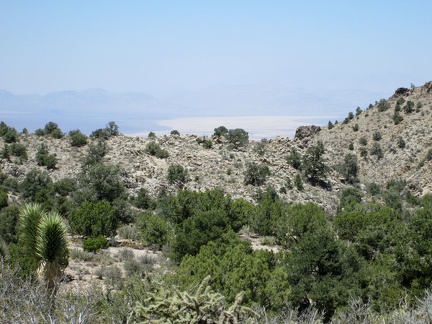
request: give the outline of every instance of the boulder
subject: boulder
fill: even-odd
[[[294,139],[302,140],[303,139],[308,138],[321,131],[321,127],[319,126],[314,125],[310,125],[308,126],[301,126],[297,128]]]

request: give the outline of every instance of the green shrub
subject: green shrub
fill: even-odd
[[[210,149],[213,145],[213,143],[211,139],[206,139],[205,137],[203,138],[198,137],[196,140],[198,144],[202,144],[203,147],[207,149]]]
[[[389,102],[387,100],[383,99],[381,99],[378,104],[378,111],[381,112],[385,111],[389,109],[391,107]]]
[[[405,99],[402,97],[401,97],[397,100],[396,104],[397,102],[397,105],[401,105],[405,103]]]
[[[161,159],[166,158],[170,155],[169,154],[167,150],[161,148],[159,144],[155,142],[151,142],[147,144],[146,147],[145,151],[149,154],[156,157]]]
[[[0,152],[0,158],[4,159],[8,161],[10,161],[10,155],[11,157],[9,145],[5,144],[3,147],[3,148]]]
[[[35,130],[35,135],[37,136],[41,136],[39,137],[44,136],[45,136],[45,133],[43,129],[39,128]]]
[[[0,209],[1,209],[8,206],[8,194],[6,192],[0,191]]]
[[[327,126],[329,130],[333,128],[334,126],[332,122],[330,120],[328,123],[328,126]]]
[[[373,136],[373,140],[378,141],[380,141],[382,138],[381,132],[377,131],[374,131]]]
[[[244,180],[244,184],[247,185],[260,186],[264,184],[266,180],[266,178],[270,175],[270,171],[267,165],[260,165],[253,162],[246,164],[246,168]]]
[[[59,127],[57,123],[53,122],[49,122],[45,125],[44,130],[44,134],[49,135],[51,135],[54,131],[59,130]]]
[[[99,128],[101,129],[97,129],[90,134],[90,137],[95,139],[104,140],[108,140],[110,136],[107,130],[105,129]]]
[[[371,149],[370,150],[370,154],[373,155],[377,156],[378,159],[380,159],[384,157],[384,154],[382,149],[379,143],[374,143]]]
[[[170,184],[176,183],[180,183],[180,185],[186,183],[188,179],[187,178],[188,174],[186,169],[182,166],[178,164],[173,164],[168,167],[168,170],[167,179]]]
[[[285,208],[284,204],[275,190],[271,187],[267,187],[265,192],[258,192],[258,196],[256,199],[258,203],[253,213],[250,223],[252,230],[256,233],[262,236],[271,236],[275,235],[276,225],[277,220],[283,216],[285,212]]]
[[[405,148],[406,143],[405,143],[404,139],[400,136],[399,135],[397,142],[398,147],[401,148]]]
[[[48,188],[52,184],[52,180],[46,171],[41,171],[34,169],[27,173],[23,181],[19,185],[19,189],[21,193],[24,198],[28,198],[32,201],[34,200],[38,192]]]
[[[91,144],[88,146],[87,155],[83,160],[83,165],[86,166],[97,164],[102,162],[103,161],[103,157],[107,154],[108,150],[106,143],[104,140],[98,139],[96,143],[95,144]]]
[[[266,150],[266,145],[268,144],[268,140],[264,138],[261,141],[256,143],[254,148],[254,152],[256,152],[259,156],[263,156],[265,154]]]
[[[69,178],[64,178],[54,183],[53,186],[54,191],[60,195],[61,196],[65,197],[77,189],[77,183],[75,179]]]
[[[359,130],[359,126],[360,125],[356,124],[352,127],[355,132],[357,132]]]
[[[18,182],[15,178],[9,177],[5,179],[2,184],[4,188],[5,188],[9,191],[12,191],[17,192],[19,188],[19,186]]]
[[[75,130],[72,130],[69,132],[70,144],[73,147],[81,147],[87,144],[87,139],[88,139],[86,135],[82,133],[79,129]]]
[[[133,200],[134,205],[139,208],[142,209],[151,209],[154,207],[154,203],[152,199],[149,194],[149,192],[148,190],[144,188],[140,188],[137,195]]]
[[[96,203],[90,202],[84,202],[77,208],[71,211],[69,216],[69,220],[71,231],[80,235],[93,237],[102,236],[109,236],[114,235],[117,227],[117,222],[114,209],[107,201],[100,201]]]
[[[213,136],[219,137],[223,136],[226,137],[228,136],[228,132],[229,132],[227,128],[224,126],[220,126],[214,129],[214,133]]]
[[[110,121],[106,126],[105,130],[109,136],[109,137],[118,136],[120,134],[119,131],[119,127],[114,121]]]
[[[395,125],[396,125],[400,124],[403,120],[404,119],[403,116],[402,116],[397,112],[395,111],[394,115],[393,116],[393,120]]]
[[[25,145],[18,143],[12,143],[10,146],[10,151],[11,155],[19,157],[26,160],[28,158],[27,153],[27,149]]]
[[[231,144],[236,148],[242,147],[247,145],[249,141],[249,136],[247,132],[243,129],[238,128],[236,129],[231,129],[228,131],[227,138],[229,143]]]
[[[89,165],[83,168],[82,172],[79,176],[79,181],[82,191],[86,190],[94,197],[98,200],[105,200],[111,202],[118,198],[123,197],[125,190],[124,184],[119,174],[120,170],[118,166],[108,165],[101,163],[97,163],[95,164]]]
[[[98,237],[91,237],[84,240],[83,243],[82,248],[83,246],[84,251],[91,252],[95,252],[101,249],[104,249],[109,247],[109,243],[107,239],[105,237],[101,236],[96,236]]]
[[[407,100],[405,107],[404,105],[403,109],[406,114],[409,114],[413,112],[414,110],[414,106],[415,106],[414,102],[413,102],[409,100],[408,102]]]
[[[153,132],[149,132],[148,137],[149,138],[153,139],[156,138],[156,134]]]
[[[194,215],[184,220],[176,230],[171,246],[171,257],[178,262],[186,255],[195,255],[199,252],[200,248],[209,242],[218,239],[230,229],[228,216],[224,210],[210,209],[212,210],[194,212]]]
[[[6,134],[9,129],[8,125],[3,121],[1,121],[0,124],[0,137],[2,137]]]
[[[312,234],[322,228],[326,228],[326,222],[327,216],[323,209],[317,205],[312,203],[302,204],[296,204],[285,206],[278,212],[279,216],[276,219],[273,229],[279,242],[285,247],[289,247],[301,241],[302,237],[308,233]]]
[[[57,130],[52,131],[52,133],[50,134],[53,138],[60,139],[64,137],[64,133],[59,129],[55,129]]]
[[[8,175],[4,173],[0,172],[0,184],[1,186],[8,177]]]
[[[53,155],[49,155],[48,149],[47,148],[45,144],[41,144],[36,154],[36,161],[39,166],[46,166],[48,170],[49,169],[55,169],[57,161],[57,158]]]
[[[303,191],[304,189],[303,181],[301,176],[299,175],[301,174],[296,174],[294,181],[294,184],[296,188],[300,191]]]
[[[180,135],[179,131],[177,130],[173,130],[169,133],[172,135]]]
[[[7,131],[3,136],[4,141],[7,143],[14,143],[18,141],[19,139],[19,135],[15,128],[9,127]]]
[[[358,204],[360,204],[363,196],[360,190],[356,188],[346,188],[348,189],[343,189],[341,195],[338,208],[337,211],[339,212],[343,210],[347,211],[356,208]]]
[[[368,183],[367,185],[366,183],[366,188],[369,194],[375,196],[381,193],[381,188],[378,184],[374,183]]]
[[[156,245],[159,249],[168,242],[169,237],[170,233],[170,229],[167,221],[163,218],[150,212],[146,212],[137,216],[136,225],[138,234],[143,241],[150,245]]]
[[[321,181],[325,178],[329,168],[325,165],[323,156],[325,151],[324,149],[324,145],[320,140],[316,146],[312,146],[308,148],[306,153],[303,157],[303,170],[306,178],[314,185]]]
[[[301,170],[302,160],[300,153],[299,154],[295,147],[292,147],[291,150],[290,154],[286,157],[286,159],[289,165],[291,165],[294,169],[299,170]]]
[[[342,166],[342,172],[343,176],[347,179],[348,182],[352,183],[356,181],[357,181],[357,177],[359,169],[358,163],[357,160],[357,156],[353,154],[346,154],[344,158],[344,162]]]
[[[356,110],[356,116],[359,116],[361,114],[362,110],[360,107],[357,107]]]

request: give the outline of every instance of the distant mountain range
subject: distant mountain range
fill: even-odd
[[[256,116],[313,116],[320,115],[339,116],[343,117],[346,112],[350,110],[354,111],[358,103],[369,104],[371,99],[388,95],[359,90],[349,91],[340,91],[308,90],[268,84],[251,84],[234,86],[220,85],[193,92],[183,93],[179,95],[159,98],[143,93],[131,93],[117,94],[100,89],[90,89],[82,91],[68,91],[54,92],[43,95],[17,95],[5,90],[0,90],[0,119],[20,130],[25,127],[32,131],[43,126],[50,121],[57,122],[62,129],[66,131],[79,127],[82,131],[88,133],[98,128],[104,127],[107,122],[113,120],[120,126],[121,131],[125,133],[144,132],[148,130],[159,130],[164,129],[156,122],[163,119],[174,119],[183,117]]]

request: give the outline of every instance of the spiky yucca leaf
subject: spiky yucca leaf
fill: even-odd
[[[37,256],[40,261],[38,272],[43,278],[49,287],[53,287],[55,280],[59,278],[62,274],[63,269],[68,265],[68,254],[66,236],[66,227],[61,216],[56,212],[50,212],[41,218],[38,228],[38,232],[36,246],[36,250]]]
[[[44,215],[44,211],[41,205],[35,203],[31,203],[26,205],[21,209],[20,214],[20,239],[23,243],[25,249],[28,254],[36,258],[36,245],[38,233],[38,226],[43,215]]]

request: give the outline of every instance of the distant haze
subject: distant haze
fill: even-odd
[[[32,131],[43,127],[49,121],[57,122],[64,132],[78,128],[86,133],[105,126],[111,119],[118,124],[122,133],[126,134],[146,136],[151,130],[163,135],[174,129],[188,133],[202,135],[212,133],[214,128],[223,125],[229,128],[243,128],[251,133],[251,137],[257,139],[264,137],[291,136],[297,127],[304,124],[324,124],[328,121],[343,117],[349,111],[355,111],[356,104],[363,103],[363,108],[367,107],[369,98],[381,98],[379,93],[355,91],[313,91],[297,88],[289,88],[278,85],[260,85],[256,84],[239,86],[219,86],[191,93],[185,93],[161,100],[149,94],[136,93],[116,94],[100,89],[91,89],[83,91],[66,91],[51,93],[44,95],[15,95],[7,91],[0,91],[0,104],[1,118],[8,124],[20,130],[25,127]]]
[[[114,119],[124,134],[152,131],[168,131],[172,128],[180,128],[179,118],[247,116],[323,116],[344,118],[349,112],[392,94],[396,88],[422,84],[432,79],[432,43],[429,36],[432,29],[432,0],[402,1],[340,1],[225,0],[211,1],[186,0],[166,1],[77,1],[0,1],[0,90],[0,118],[18,129],[26,127],[30,130],[42,127],[49,121],[56,121],[64,131],[78,128],[87,133]],[[161,120],[175,120],[168,124]]]

